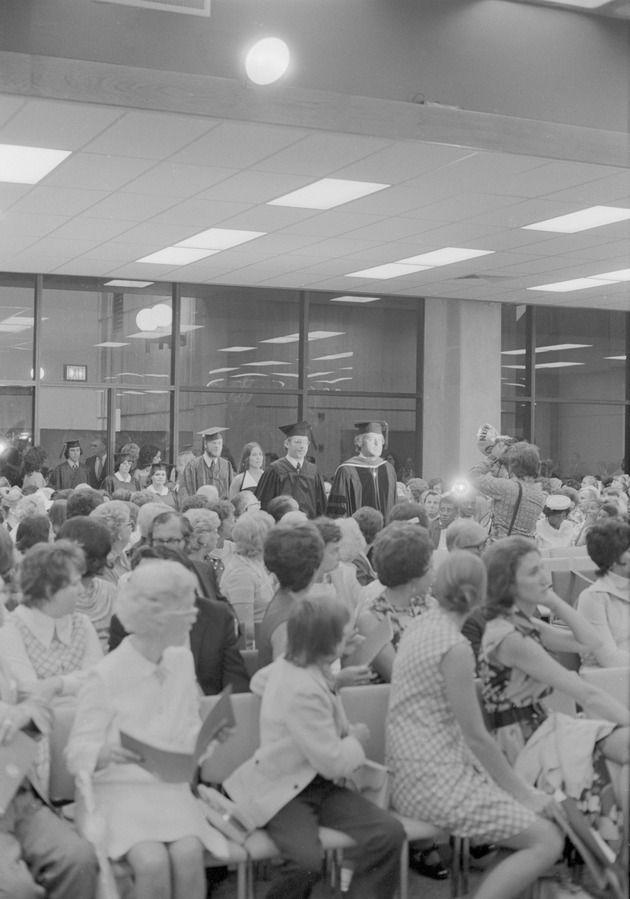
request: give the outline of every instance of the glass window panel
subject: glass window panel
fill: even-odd
[[[4,470],[6,463],[17,468],[19,464],[19,458],[15,451],[22,453],[32,444],[33,389],[24,387],[0,387],[0,421],[2,425],[0,432],[0,475],[7,474]],[[12,482],[17,479],[9,478]]]
[[[552,470],[562,477],[574,477],[578,474],[595,474],[605,476],[621,470],[624,453],[624,428],[626,409],[625,405],[537,402],[535,411],[536,429],[536,443],[540,448],[542,460],[552,460]]]
[[[309,355],[308,378],[309,388],[313,389],[411,393],[416,391],[417,317],[417,300],[392,297],[363,304],[336,302],[337,295],[310,294],[308,351]]]
[[[191,387],[238,388],[265,390],[296,390],[298,378],[299,293],[291,291],[260,290],[232,287],[214,287],[184,285],[181,306],[180,352],[180,384]]]
[[[238,466],[242,448],[247,443],[253,441],[260,443],[265,453],[274,453],[278,456],[284,455],[283,442],[284,438],[278,427],[297,420],[297,396],[271,395],[249,392],[244,388],[242,392],[228,393],[217,393],[182,391],[180,397],[180,420],[179,443],[180,453],[193,451],[198,454],[201,450],[201,439],[198,432],[212,426],[226,427],[230,430],[224,434],[224,454]]]
[[[522,305],[511,305],[505,304],[502,308],[501,384],[502,397],[515,399],[525,396],[528,392],[525,367],[526,353],[526,307]]]
[[[550,397],[571,400],[625,400],[626,330],[627,314],[600,310],[541,307],[536,310],[536,397]]]
[[[106,434],[107,424],[107,390],[83,388],[77,386],[61,387],[48,387],[43,385],[40,389],[40,444],[47,453],[49,466],[53,468],[61,461],[60,457],[64,443],[69,439],[79,439],[83,452],[82,461],[92,454],[91,444],[97,435]]]
[[[115,291],[78,279],[45,278],[42,305],[42,338],[41,359],[45,382],[60,383],[68,380],[67,365],[86,366],[86,383],[138,384],[140,388],[169,385],[170,379],[172,299],[170,285],[156,285],[137,291]]]
[[[415,452],[416,407],[414,399],[320,395],[311,395],[309,397],[309,410],[308,419],[312,425],[314,441],[313,454],[322,473],[326,478],[331,478],[342,461],[355,455],[354,440],[355,435],[354,422],[368,419],[385,420],[389,423],[389,440],[386,454],[392,454],[397,471],[411,459],[411,468],[418,474],[418,468]]]
[[[134,387],[115,389],[115,414],[116,450],[128,443],[136,443],[139,447],[150,444],[158,447],[164,461],[172,461],[169,441],[170,393],[168,389],[158,387],[146,390],[138,390]]]
[[[527,440],[529,431],[530,407],[530,402],[521,403],[503,400],[501,406],[501,433],[505,435],[511,436],[519,440]]]
[[[2,275],[0,282],[0,379],[7,381],[24,381],[33,379],[34,292],[34,278],[30,275]]]

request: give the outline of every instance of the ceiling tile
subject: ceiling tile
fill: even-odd
[[[486,211],[497,209],[503,209],[515,205],[515,201],[513,197],[476,193],[462,193],[457,196],[426,205],[420,204],[415,212],[419,217],[433,219],[443,222],[455,222],[482,214]],[[412,213],[407,213],[410,217]]]
[[[165,159],[208,132],[220,123],[198,117],[173,115],[139,111],[132,111],[125,114],[84,147],[86,151],[93,153],[145,158],[154,160]]]
[[[34,239],[51,232],[68,222],[68,217],[57,215],[30,213],[19,214],[14,212],[10,212],[0,216],[0,240],[4,239],[3,235],[15,233],[32,235]]]
[[[181,198],[188,198],[207,190],[211,186],[234,174],[234,169],[169,162],[159,164],[127,185],[126,190],[136,194],[145,194],[171,196]]]
[[[17,113],[26,102],[23,98],[10,96],[11,95],[0,95],[0,127],[4,125],[11,117]]]
[[[136,222],[140,222],[158,215],[175,204],[172,197],[144,195],[121,192],[112,194],[102,201],[96,204],[90,211],[90,217]]]
[[[172,160],[197,164],[239,168],[250,166],[303,138],[309,133],[297,129],[252,125],[230,122],[221,124],[206,135],[192,143],[172,156]]]
[[[0,211],[4,211],[8,209],[31,190],[33,186],[29,184],[9,183],[0,181]]]
[[[78,150],[88,141],[94,138],[123,115],[123,111],[101,106],[92,106],[86,103],[67,103],[63,101],[34,99],[28,101],[13,117],[0,128],[0,142],[53,149]]]
[[[108,196],[105,191],[37,186],[11,207],[11,212],[26,213],[58,214],[71,216],[79,214],[92,207]]]
[[[232,217],[223,219],[223,226],[228,228],[252,230],[268,232],[275,231],[281,228],[288,228],[297,223],[316,215],[315,210],[287,207],[259,205]]]
[[[234,170],[230,170],[230,176],[220,183],[199,194],[199,199],[248,203],[254,205],[262,204],[309,184],[313,180],[303,176],[289,175],[256,171],[250,169],[233,175]]]
[[[81,216],[70,220],[56,228],[53,237],[71,240],[76,239],[81,239],[87,235],[101,243],[109,240],[128,230],[131,223],[127,221],[113,221],[105,219],[90,218],[86,216]]]
[[[170,209],[154,216],[155,223],[188,225],[195,229],[192,233],[212,227],[237,214],[247,209],[246,204],[232,203],[214,203],[205,200],[189,199],[173,205],[173,198],[169,198]],[[266,230],[253,227],[249,230]]]
[[[410,142],[406,143],[396,143],[391,142],[388,146],[338,171],[335,177],[378,182],[383,180],[395,184],[413,179],[426,172],[432,172],[476,153],[468,149]]]
[[[40,183],[45,187],[80,188],[92,190],[115,191],[122,187],[155,164],[153,160],[107,156],[80,152],[70,156]]]
[[[314,176],[319,177],[334,173],[336,177],[343,177],[337,173],[343,167],[388,146],[390,141],[359,136],[327,133],[309,134],[286,149],[277,152],[252,166],[255,169],[268,172],[284,173],[307,176],[314,180]]]

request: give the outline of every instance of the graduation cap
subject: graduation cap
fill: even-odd
[[[63,444],[61,453],[60,457],[68,458],[70,449],[78,447],[82,451],[81,446],[79,441],[75,439],[67,441]]]
[[[207,440],[212,440],[217,438],[221,436],[223,432],[229,430],[229,428],[223,427],[210,427],[196,433],[203,437],[204,442]]]
[[[279,428],[287,438],[298,436],[305,436],[312,440],[312,434],[311,425],[306,421],[299,422],[283,426]]]
[[[360,422],[355,422],[354,425],[357,430],[357,436],[369,433],[374,433],[383,436],[385,444],[387,442],[388,430],[389,427],[387,421],[362,421]]]

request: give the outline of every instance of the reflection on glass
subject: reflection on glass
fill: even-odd
[[[334,392],[345,391],[368,391],[408,393],[416,391],[416,365],[417,339],[416,335],[417,301],[398,298],[377,299],[374,303],[358,306],[353,302],[339,302],[336,294],[310,294],[308,344],[309,361],[308,380],[309,389]],[[375,364],[376,359],[383,364]]]
[[[11,275],[3,277],[0,283],[0,380],[22,381],[33,380],[34,292],[34,280],[32,276]]]
[[[86,458],[92,454],[91,445],[96,438],[107,431],[107,391],[100,389],[74,387],[49,387],[42,384],[40,402],[40,444],[47,453],[49,467],[53,468],[62,461],[62,454],[65,441],[73,439],[79,441],[82,451],[81,462],[85,462]]]
[[[31,427],[33,411],[33,388],[0,387],[0,459],[0,472],[5,462],[17,459],[16,451],[22,453],[32,444],[32,432]]]
[[[537,396],[560,398],[568,400],[625,400],[626,315],[620,312],[542,307],[536,311],[536,352],[535,359]]]
[[[594,474],[599,477],[606,477],[623,470],[625,405],[619,405],[567,403],[557,404],[538,402],[536,406],[536,442],[540,449],[542,459],[551,463],[546,466],[563,478]]]
[[[172,305],[170,287],[153,285],[143,291],[116,292],[112,289],[87,289],[79,280],[45,278],[42,305],[42,365],[47,383],[58,383],[68,380],[68,365],[87,366],[87,383],[136,384],[142,388],[169,386],[170,374]]]
[[[296,390],[298,381],[299,305],[297,293],[212,286],[200,289],[199,295],[185,295],[181,302],[180,353],[180,377],[182,385],[214,389],[261,390]]]
[[[528,393],[526,374],[526,307],[522,305],[506,305],[502,306],[501,382],[501,392],[503,397],[510,398],[516,398],[524,396]],[[502,433],[513,433],[507,431]]]
[[[170,391],[160,386],[145,390],[138,390],[134,388],[115,390],[116,451],[130,443],[136,444],[141,450],[143,446],[151,445],[160,451],[162,460],[171,461],[171,450],[169,440]]]

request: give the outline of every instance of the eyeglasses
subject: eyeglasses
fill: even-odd
[[[152,545],[164,545],[166,546],[171,545],[175,545],[183,543],[185,538],[183,537],[177,538],[174,537],[170,538],[152,538]]]

